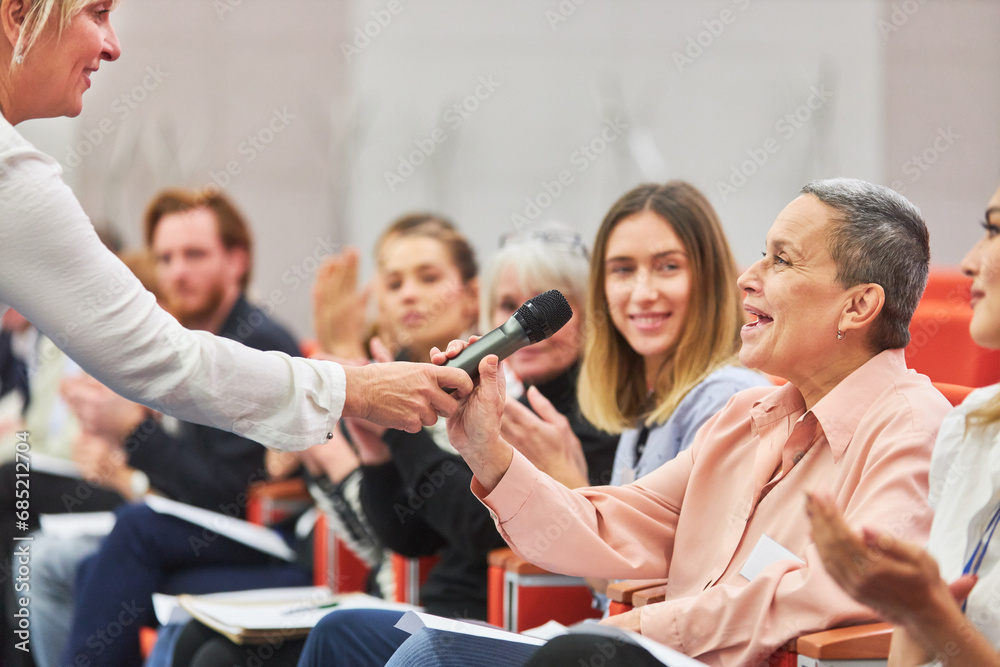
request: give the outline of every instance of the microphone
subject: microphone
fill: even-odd
[[[549,290],[528,300],[503,324],[467,347],[457,356],[447,362],[446,366],[460,368],[468,373],[475,384],[479,379],[479,363],[486,355],[495,354],[501,360],[505,359],[521,348],[548,338],[569,321],[573,314],[570,305],[562,294],[557,290]]]

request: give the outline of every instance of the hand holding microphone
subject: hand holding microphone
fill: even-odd
[[[449,442],[460,452],[487,493],[493,490],[509,467],[513,456],[513,448],[500,437],[500,426],[504,411],[505,397],[503,377],[495,364],[484,364],[485,381],[467,399],[460,401],[457,409],[448,421]],[[551,290],[527,300],[507,322],[466,347],[445,365],[463,369],[478,385],[480,364],[488,355],[496,355],[501,361],[521,348],[548,338],[566,324],[572,316],[572,310],[564,296],[556,290]],[[432,354],[432,360],[439,364],[446,353]]]
[[[479,378],[479,362],[488,355],[495,354],[501,361],[525,346],[542,341],[550,337],[571,319],[573,313],[569,304],[563,295],[557,290],[549,290],[526,301],[505,323],[469,345],[455,357],[447,362],[446,366],[460,368],[468,373],[475,384]]]

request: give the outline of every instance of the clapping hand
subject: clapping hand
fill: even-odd
[[[579,439],[574,434],[568,419],[556,410],[537,388],[531,386],[526,394],[532,409],[529,409],[513,398],[507,397],[501,429],[501,436],[516,448],[538,468],[570,488],[575,488],[588,485],[587,466]]]

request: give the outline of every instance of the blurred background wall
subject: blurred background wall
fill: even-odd
[[[451,216],[473,240],[485,261],[504,232],[555,217],[576,227],[589,241],[611,202],[638,182],[684,178],[702,189],[718,209],[741,265],[755,261],[773,218],[807,180],[842,174],[894,186],[922,208],[931,229],[933,263],[955,266],[980,232],[976,224],[1000,174],[1000,0],[506,0],[126,0],[113,16],[124,52],[119,62],[103,64],[78,119],[32,121],[19,126],[27,137],[63,163],[65,176],[97,225],[110,225],[132,246],[139,246],[143,205],[161,186],[214,184],[225,189],[250,218],[258,243],[253,295],[301,335],[311,335],[309,290],[318,261],[348,243],[360,247],[371,275],[371,248],[380,230],[404,211],[427,208]]]

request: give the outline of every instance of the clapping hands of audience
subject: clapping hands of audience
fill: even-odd
[[[358,289],[358,270],[359,254],[357,248],[349,247],[340,254],[329,257],[318,269],[313,289],[313,298],[315,325],[319,346],[324,353],[343,359],[364,359],[364,335],[369,288]]]
[[[808,494],[806,508],[812,527],[812,535],[827,572],[853,598],[870,607],[897,626],[893,639],[890,666],[900,667],[924,664],[948,646],[960,651],[971,659],[961,664],[999,664],[1000,658],[992,648],[968,623],[960,606],[978,581],[974,575],[964,575],[949,584],[942,579],[936,560],[921,547],[866,529],[859,535],[851,530],[828,496]],[[954,641],[956,629],[967,645],[960,647]],[[960,631],[966,625],[971,632]]]
[[[516,448],[538,468],[570,488],[575,488],[589,485],[587,465],[580,442],[574,433],[568,419],[556,410],[550,401],[535,387],[529,387],[527,395],[531,410],[509,396],[506,401],[500,435]]]
[[[64,379],[61,386],[62,394],[79,422],[83,431],[115,441],[120,441],[127,437],[145,418],[153,413],[147,408],[120,396],[90,376]]]
[[[121,442],[83,431],[73,440],[71,448],[71,457],[84,479],[89,482],[115,491],[127,499],[134,499],[131,483],[132,475],[135,470],[128,465],[127,456]]]

